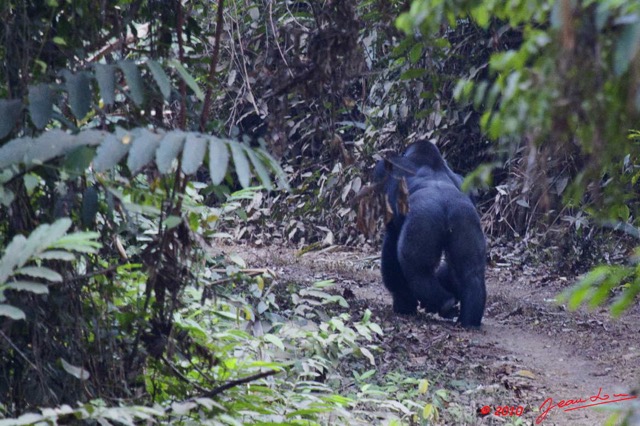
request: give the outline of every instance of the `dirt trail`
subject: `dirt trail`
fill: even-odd
[[[628,393],[640,384],[640,307],[635,307],[622,319],[613,321],[605,310],[569,312],[552,300],[574,278],[562,277],[538,267],[530,269],[506,265],[489,268],[487,272],[488,303],[482,329],[478,331],[462,330],[450,322],[423,313],[413,317],[395,316],[391,310],[391,299],[381,283],[376,253],[347,252],[335,247],[333,251],[313,252],[300,256],[295,251],[286,249],[257,249],[237,246],[232,249],[244,256],[253,267],[268,267],[276,270],[282,282],[310,282],[333,278],[355,311],[370,309],[385,332],[381,345],[384,350],[380,370],[390,371],[401,368],[414,373],[432,376],[437,372],[440,386],[450,389],[454,383],[460,387],[452,399],[462,410],[457,424],[481,425],[506,424],[505,418],[492,415],[481,417],[476,413],[485,405],[494,409],[499,406],[523,406],[525,424],[532,424],[541,414],[540,407],[548,397],[556,404],[562,400],[587,400],[562,408],[552,408],[541,425],[603,425],[610,413],[606,409],[615,406],[624,407],[629,401],[564,412],[565,408],[580,406],[613,398],[613,394]]]

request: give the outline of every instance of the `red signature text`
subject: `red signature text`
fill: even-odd
[[[602,393],[602,388],[599,388],[598,393],[586,399],[585,398],[562,400],[556,403],[555,404],[552,398],[548,398],[539,406],[541,413],[537,418],[535,423],[540,424],[546,418],[550,411],[556,408],[562,408],[566,412],[599,405],[607,404],[636,399],[637,396],[626,394],[613,394],[611,395]]]

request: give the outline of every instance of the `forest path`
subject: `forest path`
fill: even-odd
[[[450,406],[455,403],[460,413],[454,424],[463,425],[497,425],[514,424],[515,417],[507,418],[493,414],[483,417],[477,414],[481,407],[489,406],[494,414],[498,407],[523,407],[522,424],[533,424],[541,415],[540,407],[548,408],[552,402],[543,403],[550,397],[555,405],[564,400],[586,400],[563,407],[552,407],[540,425],[604,425],[612,407],[626,408],[627,401],[568,411],[564,409],[615,399],[613,394],[630,393],[640,382],[640,307],[636,306],[621,319],[613,320],[605,310],[570,312],[553,300],[574,278],[561,276],[540,266],[533,268],[509,265],[489,267],[487,271],[488,302],[482,329],[473,331],[461,329],[452,323],[424,313],[411,317],[396,316],[391,309],[391,299],[381,282],[377,253],[348,251],[339,247],[301,255],[294,250],[282,248],[249,248],[245,246],[235,246],[228,249],[243,256],[251,267],[266,267],[276,271],[278,282],[301,284],[330,279],[337,283],[337,289],[349,302],[354,318],[359,318],[365,309],[370,309],[385,333],[379,345],[384,349],[377,367],[380,375],[399,370],[417,377],[428,377],[434,388],[442,387],[451,391]]]

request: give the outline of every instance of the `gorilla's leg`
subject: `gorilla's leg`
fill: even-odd
[[[457,286],[451,269],[445,261],[439,265],[436,271],[436,277],[441,286],[455,297]],[[443,317],[450,319],[459,316],[460,311],[457,305],[458,299],[451,299],[441,307],[439,314]]]
[[[415,315],[417,308],[417,300],[410,288],[402,271],[401,266],[398,260],[398,242],[400,231],[402,224],[400,220],[393,220],[387,224],[381,255],[381,269],[384,285],[392,293],[394,313]]]
[[[436,271],[436,275],[442,287],[451,293],[455,293],[457,288],[453,274],[451,269],[446,261],[441,262]]]
[[[443,285],[447,286],[460,301],[460,315],[458,321],[465,327],[479,327],[483,316],[486,300],[485,276],[486,250],[486,243],[477,214],[473,206],[469,203],[465,208],[460,208],[450,220],[450,231],[445,248],[448,267],[450,271],[443,279]]]
[[[442,287],[436,275],[436,268],[440,262],[443,246],[442,234],[444,230],[441,224],[444,219],[442,210],[438,205],[429,204],[429,199],[422,194],[417,197],[412,196],[410,202],[411,208],[402,228],[398,244],[398,259],[410,288],[427,312],[439,313],[443,317],[451,318],[456,301],[453,294]]]

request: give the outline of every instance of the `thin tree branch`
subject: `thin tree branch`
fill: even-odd
[[[107,274],[115,271],[122,266],[126,265],[126,263],[120,263],[110,267],[86,273],[80,276],[71,277],[63,279],[66,282],[73,282],[82,280],[90,278],[96,276],[106,275]]]
[[[204,132],[208,121],[211,105],[211,100],[214,87],[213,82],[215,77],[218,60],[221,35],[223,27],[223,12],[224,0],[218,0],[217,17],[215,39],[215,43],[212,54],[208,79],[207,80],[207,88],[203,104],[203,107],[200,118],[200,131]]]
[[[181,1],[177,1],[177,24],[178,58],[181,64],[184,64],[183,28],[184,22],[183,10]],[[178,118],[178,128],[184,130],[186,127],[186,103],[187,91],[185,79],[180,79],[180,92],[181,96]]]
[[[234,387],[264,378],[276,374],[280,372],[276,370],[270,370],[250,376],[241,379],[230,381],[223,385],[209,391],[201,396],[212,398],[225,391]]]

